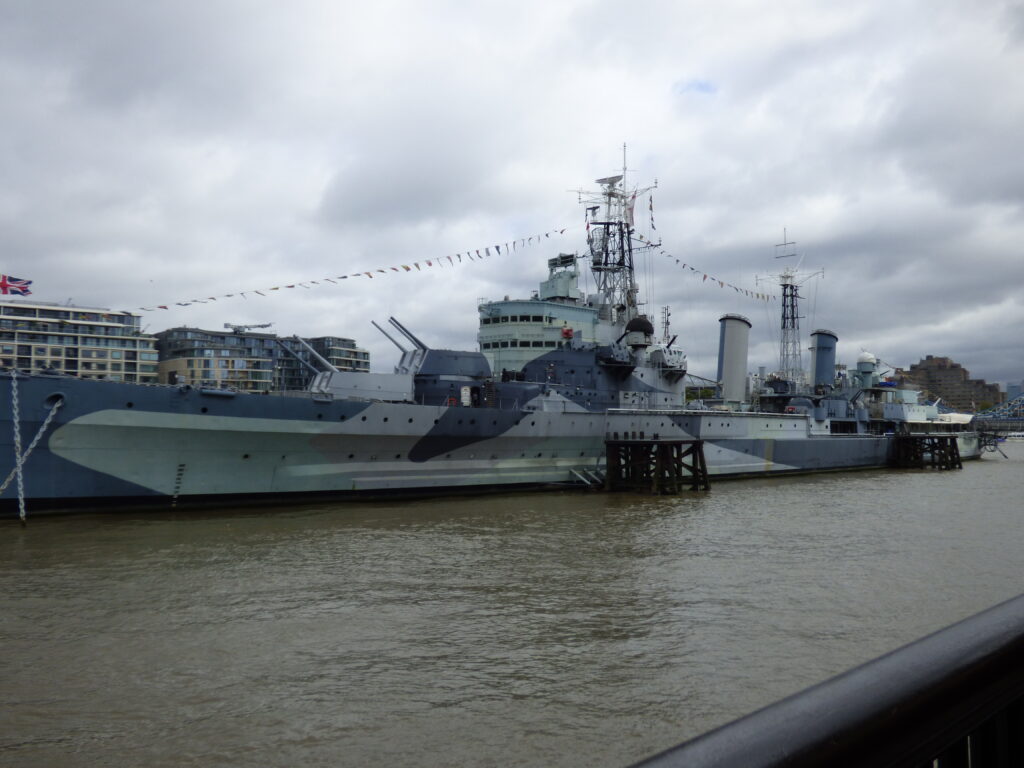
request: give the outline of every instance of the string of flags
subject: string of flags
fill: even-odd
[[[737,293],[753,299],[768,302],[778,300],[776,295],[746,289],[715,277],[692,265],[685,263],[666,250],[660,249],[660,245],[652,242],[642,235],[637,235],[638,239],[651,247],[659,247],[659,254],[674,261],[675,265],[696,275],[702,276],[702,283],[706,283],[710,280],[712,285],[717,283],[721,289],[730,288]]]
[[[290,289],[301,288],[309,289],[314,285],[320,285],[324,282],[335,284],[343,280],[362,278],[372,279],[396,273],[420,272],[436,268],[450,268],[468,261],[477,261],[497,255],[509,254],[539,244],[554,235],[563,235],[568,228],[556,228],[540,234],[512,240],[507,242],[459,252],[445,256],[395,265],[317,279],[270,287],[255,289],[220,295],[159,304],[152,307],[138,307],[143,311],[168,310],[175,306],[182,307],[235,297],[248,298],[249,294],[264,297],[273,292]]]
[[[249,294],[263,297],[278,291],[299,288],[309,289],[313,285],[319,285],[324,282],[335,284],[342,280],[361,278],[374,279],[394,273],[420,272],[436,268],[451,268],[466,261],[482,260],[493,255],[509,254],[540,243],[554,235],[563,235],[567,228],[559,228],[537,235],[517,239],[509,242],[461,252],[451,255],[403,264],[289,284],[188,300],[137,308],[144,311],[168,310],[173,306],[182,307],[236,297],[247,298]],[[769,301],[777,300],[777,296],[740,287],[711,275],[692,265],[688,264],[641,235],[636,235],[639,240],[651,248],[658,247],[660,255],[672,260],[679,267],[701,277],[703,283],[718,284],[720,288],[731,288],[735,292],[756,300]],[[26,296],[32,293],[29,287],[33,281],[0,274],[0,295],[17,295]]]
[[[397,264],[386,267],[362,270],[346,274],[330,276],[287,284],[194,298],[146,307],[137,307],[142,311],[169,310],[173,307],[183,307],[234,298],[265,297],[279,291],[301,288],[307,289],[327,283],[338,285],[340,281],[360,278],[375,279],[395,273],[400,274],[419,272],[435,269],[453,268],[467,262],[482,260],[495,256],[509,255],[542,243],[550,239],[552,235],[563,235],[568,228],[562,227],[538,234],[505,242],[467,250],[434,258]],[[703,283],[718,284],[720,288],[731,288],[736,292],[752,299],[767,301],[777,300],[776,296],[743,288],[713,276],[695,266],[686,263],[639,233],[636,238],[648,247],[657,248],[660,255],[672,260],[679,267],[701,277]],[[30,295],[32,281],[0,274],[0,295]],[[653,199],[649,199],[648,206],[652,231],[654,228]]]

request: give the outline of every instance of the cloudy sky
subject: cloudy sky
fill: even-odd
[[[147,329],[271,322],[280,334],[352,336],[372,353],[375,370],[390,370],[396,350],[369,325],[394,315],[432,346],[473,347],[479,298],[525,297],[546,274],[546,258],[583,248],[582,209],[573,190],[620,169],[626,142],[630,185],[656,184],[653,232],[645,209],[638,231],[662,241],[641,278],[652,318],[667,304],[694,373],[714,376],[719,315],[738,311],[753,320],[751,366],[777,364],[778,305],[757,302],[678,266],[675,259],[744,289],[769,291],[763,279],[780,269],[773,247],[787,232],[808,271],[825,270],[805,284],[802,329],[831,328],[840,336],[839,359],[852,362],[862,348],[903,367],[928,354],[952,356],[978,377],[1001,382],[1024,379],[1024,5],[993,0],[711,2],[567,0],[513,3],[208,0],[179,2],[0,0],[0,240],[2,273],[33,280],[34,299],[125,309],[169,305],[142,315]],[[509,254],[414,272],[327,283],[323,278],[443,257],[563,228],[566,234]],[[308,286],[240,298],[239,292],[301,282]]]

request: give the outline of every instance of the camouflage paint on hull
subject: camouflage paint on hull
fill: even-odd
[[[435,494],[570,482],[573,472],[603,467],[606,438],[630,435],[671,439],[703,439],[709,471],[715,478],[886,466],[890,440],[883,436],[826,434],[805,416],[679,411],[534,411],[237,394],[172,387],[131,385],[35,375],[18,379],[23,446],[34,437],[56,397],[65,403],[24,467],[25,493],[32,512],[136,506],[166,508],[180,505],[394,494]],[[4,443],[0,448],[12,466],[11,379],[0,379]],[[12,481],[0,500],[8,514],[16,509],[17,487]],[[971,458],[970,445],[960,445],[965,458]]]

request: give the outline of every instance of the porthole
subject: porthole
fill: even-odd
[[[134,403],[132,402],[127,402],[126,404],[126,408],[132,408],[134,407]]]
[[[408,421],[409,424],[413,423],[413,418],[409,418]]]
[[[361,417],[361,421],[366,421],[367,419],[367,417],[365,415]]]
[[[201,413],[206,413],[208,412],[208,408],[207,407],[203,407],[199,410],[201,410]]]
[[[243,454],[242,458],[244,459],[248,459],[250,458],[250,454],[246,453],[247,454]]]
[[[355,454],[351,453],[349,454],[348,455],[348,459],[353,459],[355,456]]]

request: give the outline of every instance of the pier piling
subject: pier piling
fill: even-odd
[[[626,440],[606,440],[606,471],[605,490],[629,490],[661,494],[677,493],[685,488],[692,490],[708,490],[710,486],[703,450],[703,440],[630,439]]]
[[[895,435],[893,441],[891,465],[898,468],[932,468],[940,470],[962,469],[962,463],[955,435]]]

